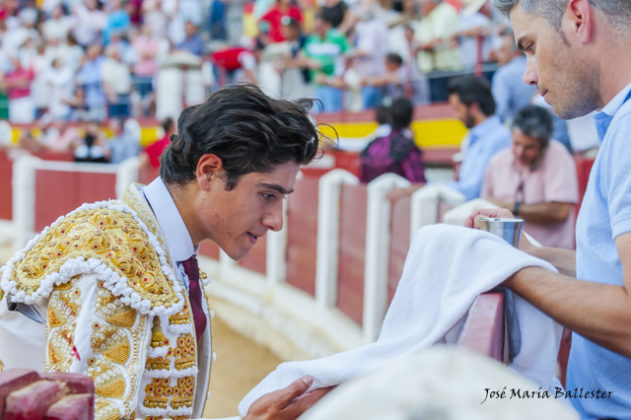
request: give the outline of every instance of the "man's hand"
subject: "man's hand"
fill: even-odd
[[[321,388],[310,392],[306,392],[313,382],[313,378],[309,376],[304,376],[283,389],[278,390],[264,395],[253,403],[244,419],[245,420],[276,420],[295,419],[308,409],[330,391],[333,387],[325,388]]]
[[[483,209],[473,212],[465,221],[465,227],[480,229],[479,220],[480,217],[503,218],[512,218],[516,217],[508,210],[503,208],[495,208],[493,209]],[[519,249],[534,256],[533,252],[536,247],[527,238],[523,230],[522,229],[519,242]],[[534,255],[540,258],[543,257],[539,255]]]
[[[470,215],[468,217],[465,221],[465,227],[479,229],[479,217],[505,218],[514,218],[514,215],[510,211],[503,208],[495,208],[493,209],[485,209],[477,210]]]

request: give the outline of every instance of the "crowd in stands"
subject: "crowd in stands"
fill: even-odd
[[[489,162],[497,152],[516,143],[515,130],[526,132],[512,121],[530,102],[545,106],[534,87],[521,81],[527,60],[517,48],[508,21],[484,0],[258,0],[254,2],[229,2],[222,0],[0,0],[0,118],[15,124],[34,124],[42,134],[36,138],[26,129],[19,145],[30,150],[72,151],[76,161],[117,163],[140,154],[143,168],[157,168],[161,151],[168,145],[175,118],[185,105],[201,102],[208,93],[228,83],[243,81],[256,83],[269,95],[291,99],[307,96],[319,99],[315,112],[376,110],[382,114],[381,130],[362,152],[363,180],[368,181],[383,172],[396,172],[410,179],[416,188],[425,183],[422,159],[410,128],[413,106],[448,101],[458,117],[470,131],[465,139],[453,187],[471,200],[482,195],[511,207],[515,205],[499,187],[490,185]],[[568,162],[557,147],[560,142],[571,152],[570,132],[594,139],[594,133],[584,129],[585,120],[570,125],[549,113],[553,127],[552,133],[531,137],[543,141],[541,148]],[[141,151],[136,117],[150,117],[160,120],[163,129],[149,149]],[[507,164],[494,157],[492,170],[507,176]],[[231,10],[237,12],[238,29],[229,23]],[[577,147],[580,151],[598,144],[589,139]],[[563,202],[577,202],[573,194],[565,194]],[[504,161],[518,158],[507,151]],[[523,173],[515,178],[523,186]],[[569,213],[561,222],[573,218]]]
[[[486,0],[329,0],[318,2],[310,0],[257,0],[253,2],[228,2],[222,0],[6,0],[0,3],[0,118],[7,118],[13,123],[96,120],[145,116],[176,117],[179,109],[227,82],[248,80],[257,83],[269,94],[284,97],[315,96],[321,99],[323,112],[369,109],[402,95],[408,96],[415,105],[446,99],[446,79],[452,74],[485,70],[479,66],[498,61],[492,54],[492,46],[506,25],[505,19],[493,11]],[[229,12],[236,9],[241,15],[239,29],[229,29]],[[186,76],[178,79],[160,75],[161,70],[182,69]],[[161,102],[178,102],[181,97],[184,102],[179,108],[160,110]]]

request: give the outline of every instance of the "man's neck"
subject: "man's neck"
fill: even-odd
[[[609,30],[606,35],[609,35],[607,44],[602,48],[597,49],[600,56],[598,61],[602,64],[600,68],[600,86],[601,108],[608,103],[622,90],[631,83],[631,74],[628,69],[631,68],[631,54],[629,48],[631,41],[631,31],[627,31],[623,34]]]

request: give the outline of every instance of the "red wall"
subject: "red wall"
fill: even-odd
[[[8,158],[6,150],[0,150],[0,219],[12,220],[12,170],[13,162]]]
[[[362,326],[363,309],[364,281],[365,245],[367,193],[367,185],[342,185],[340,204],[340,222],[338,278],[337,307],[358,324]]]
[[[111,173],[64,172],[48,170],[37,170],[35,181],[35,231],[38,232],[61,216],[73,210],[84,203],[112,199],[116,196],[115,189],[116,175]]]
[[[287,274],[287,283],[288,283],[315,296],[315,280],[317,243],[318,191],[318,177],[304,177],[297,180],[292,194],[288,197],[287,222],[288,233],[286,254]]]

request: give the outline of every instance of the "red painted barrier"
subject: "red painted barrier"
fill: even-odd
[[[50,170],[37,170],[35,177],[35,231],[39,232],[45,227],[54,221],[60,216],[66,214],[86,202],[91,202],[112,199],[116,196],[115,187],[116,175],[112,173],[71,172]]]
[[[258,239],[256,244],[250,250],[245,257],[239,263],[240,266],[264,275],[266,272],[266,258],[267,240],[267,236]]]
[[[594,158],[588,158],[578,155],[574,157],[575,161],[577,170],[577,177],[579,192],[579,200],[576,206],[576,214],[577,214],[583,199],[589,179],[589,175],[594,162]]]
[[[388,303],[392,300],[400,279],[410,242],[410,210],[411,201],[410,197],[406,197],[393,204],[391,214],[390,239],[389,254],[388,287]]]
[[[487,356],[500,361],[504,361],[504,295],[500,292],[490,292],[479,295],[474,302],[469,310],[467,319],[464,326],[459,339],[460,345]]]
[[[13,161],[9,158],[6,150],[0,150],[0,219],[8,220],[12,220],[12,175]]]
[[[318,177],[304,177],[297,180],[292,194],[288,197],[287,206],[287,248],[286,252],[287,274],[286,281],[290,284],[315,296],[315,280],[317,244],[318,190]]]
[[[219,261],[219,254],[220,256],[219,247],[217,244],[210,240],[204,240],[200,245],[199,254],[208,257],[212,258]]]
[[[364,281],[365,246],[367,195],[367,185],[342,185],[340,197],[340,234],[339,238],[337,307],[357,324],[362,325],[363,311]]]

